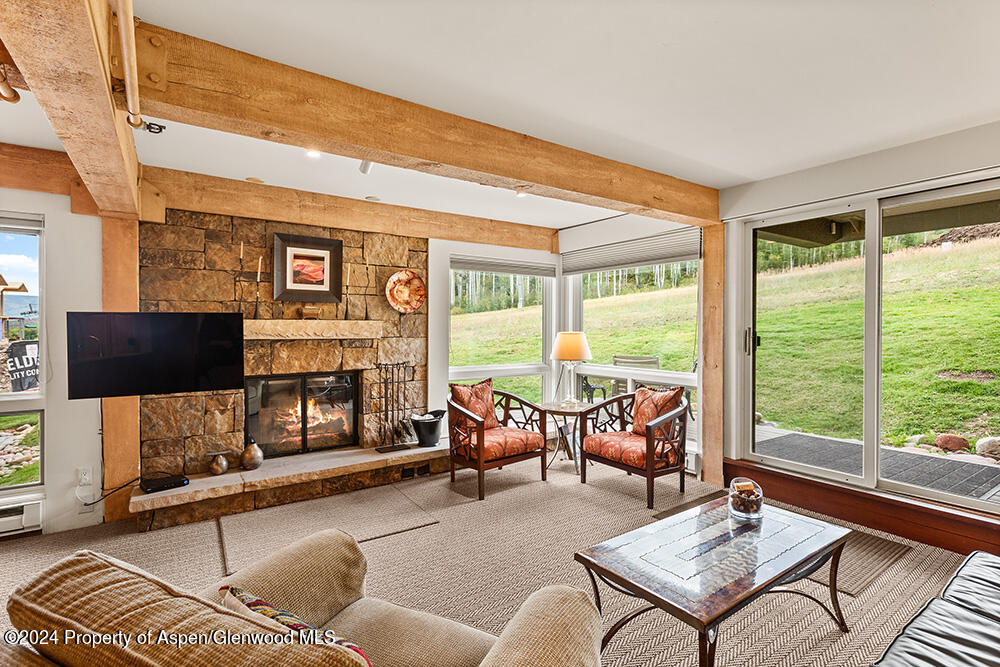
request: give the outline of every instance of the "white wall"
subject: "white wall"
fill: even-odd
[[[450,283],[449,271],[452,256],[477,257],[494,260],[518,261],[539,264],[551,264],[557,267],[558,273],[559,256],[542,250],[531,250],[472,243],[430,239],[428,246],[428,409],[445,409],[448,390],[449,355]],[[554,290],[556,303],[546,305],[554,314],[561,311],[558,300],[559,290]]]
[[[43,531],[52,532],[103,522],[103,504],[95,506],[92,512],[80,514],[75,496],[77,467],[90,466],[98,490],[102,476],[102,450],[100,432],[100,408],[98,399],[68,401],[67,371],[66,311],[74,310],[96,311],[101,309],[101,223],[99,218],[71,214],[70,197],[0,188],[0,211],[44,217],[41,333],[44,405],[43,444],[43,472],[44,478]],[[0,400],[0,411],[15,411],[21,406],[29,410],[30,399]]]
[[[1000,166],[1000,122],[977,127],[764,180],[724,189],[720,193],[720,215],[723,220],[763,213],[789,207],[948,177]]]

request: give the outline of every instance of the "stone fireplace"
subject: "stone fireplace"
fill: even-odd
[[[421,238],[167,209],[165,223],[140,222],[140,310],[167,312],[243,312],[245,317],[245,373],[248,387],[262,392],[257,398],[244,391],[208,392],[166,396],[143,396],[140,403],[141,472],[205,474],[211,452],[226,451],[231,470],[238,470],[246,430],[257,428],[250,407],[260,398],[262,411],[283,396],[317,425],[303,436],[272,439],[269,457],[300,452],[317,444],[327,450],[351,445],[367,449],[385,444],[379,432],[377,365],[405,362],[407,366],[407,407],[415,412],[426,407],[427,308],[405,315],[394,310],[385,299],[385,283],[392,274],[407,268],[427,276],[427,240]],[[344,297],[341,303],[304,303],[273,300],[272,265],[274,233],[338,239],[343,242]],[[321,407],[318,396],[336,392],[338,404],[349,393],[348,382],[355,392],[351,413],[344,418],[342,429],[333,405]],[[275,406],[273,416],[288,423],[294,406]],[[316,399],[310,418],[309,395]],[[306,402],[293,397],[293,385]],[[328,388],[321,378],[334,378]],[[313,379],[303,388],[302,377]]]
[[[360,374],[356,372],[337,372],[247,377],[245,389],[245,433],[260,446],[266,458],[321,450],[359,444],[359,421]]]

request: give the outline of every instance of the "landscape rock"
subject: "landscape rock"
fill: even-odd
[[[928,445],[933,444],[934,440],[929,436],[925,434],[920,434],[914,435],[906,439],[905,444],[908,445]]]
[[[948,456],[948,460],[953,460],[962,462],[993,465],[997,465],[999,463],[993,459],[987,457],[966,453],[953,453]]]
[[[754,415],[754,419],[755,423],[761,423],[763,419],[763,415],[759,412],[755,412]]]
[[[977,454],[985,456],[989,456],[995,458],[1000,458],[1000,437],[994,437],[984,437],[979,439],[976,443],[975,449]]]
[[[935,445],[945,450],[952,451],[959,451],[966,450],[969,445],[968,439],[952,434],[939,434],[934,442]]]

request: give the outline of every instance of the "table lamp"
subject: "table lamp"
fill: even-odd
[[[569,376],[569,386],[567,399],[563,403],[570,406],[577,406],[581,403],[576,397],[576,384],[573,370],[581,361],[593,359],[586,336],[583,332],[568,331],[566,332],[558,332],[554,341],[551,356],[552,360],[561,361]]]

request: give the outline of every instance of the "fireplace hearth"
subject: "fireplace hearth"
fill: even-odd
[[[338,372],[246,377],[245,382],[245,434],[254,439],[268,458],[359,444],[360,375],[354,372]]]

